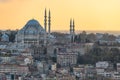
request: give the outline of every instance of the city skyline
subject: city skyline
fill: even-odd
[[[0,0],[0,22],[0,29],[4,30],[7,29],[21,29],[29,20],[34,18],[34,19],[38,20],[40,24],[44,27],[44,14],[45,8],[46,8],[48,12],[50,8],[51,14],[51,29],[54,30],[69,30],[69,22],[71,18],[75,20],[75,30],[100,30],[109,31],[107,30],[114,31],[120,31],[120,21],[119,23],[120,15],[120,4],[119,6],[120,1],[118,0],[113,1],[113,0],[74,0]]]

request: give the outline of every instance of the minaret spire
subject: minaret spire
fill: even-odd
[[[75,32],[75,24],[74,19],[70,19],[70,30],[71,40],[72,44],[74,42]]]
[[[73,21],[73,35],[75,32],[75,27],[74,18]]]
[[[51,29],[51,14],[49,9],[48,20],[48,32],[50,35]]]
[[[45,7],[45,9],[44,20],[44,26],[46,32],[47,30],[47,12]]]
[[[73,43],[75,40],[74,41],[75,36],[75,23],[73,18]]]
[[[47,42],[47,15],[46,8],[45,8],[44,21],[45,34],[44,35],[44,46],[46,46]]]
[[[72,34],[72,19],[70,19],[70,34]]]

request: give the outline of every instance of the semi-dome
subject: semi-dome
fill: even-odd
[[[9,36],[5,33],[4,33],[1,38],[1,41],[9,41]]]

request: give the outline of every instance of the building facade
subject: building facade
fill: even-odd
[[[77,53],[71,52],[61,52],[57,54],[57,63],[61,65],[61,66],[65,66],[76,65],[77,63],[77,55],[78,57]]]

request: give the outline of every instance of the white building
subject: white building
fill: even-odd
[[[96,71],[98,75],[104,75],[105,69],[101,68],[96,68]]]
[[[104,72],[104,75],[102,76],[109,78],[113,77],[112,76],[112,73],[110,72]]]
[[[115,80],[120,80],[120,73],[118,72],[114,72],[112,75],[112,79]]]
[[[117,63],[117,71],[120,72],[120,63]]]
[[[51,70],[56,71],[56,64],[52,64],[54,65],[51,65]]]
[[[96,63],[96,68],[104,68],[105,69],[109,67],[109,62],[105,61],[101,61]]]

